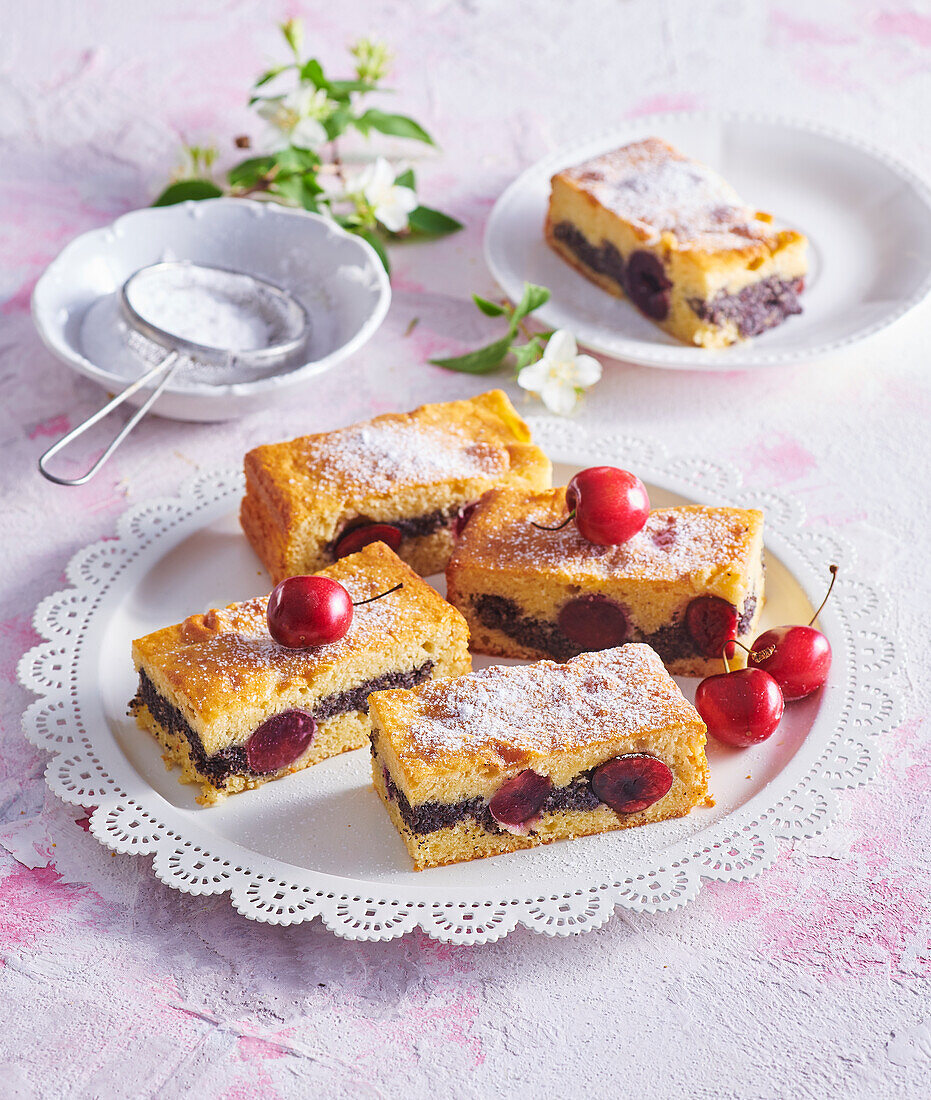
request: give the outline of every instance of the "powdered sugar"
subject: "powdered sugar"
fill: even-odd
[[[336,643],[300,650],[288,649],[271,639],[266,620],[267,597],[261,597],[188,618],[180,627],[177,648],[152,662],[162,667],[169,679],[190,698],[196,709],[219,709],[237,702],[262,703],[289,684],[306,684],[311,690],[317,676],[337,663],[376,645],[384,651],[417,613],[420,602],[410,589],[403,588],[355,609],[348,633]],[[355,602],[383,592],[372,579],[343,577],[341,581]]]
[[[507,455],[502,449],[459,430],[455,425],[444,426],[424,425],[413,419],[385,417],[306,440],[306,458],[308,464],[322,481],[341,486],[357,484],[374,493],[388,493],[402,485],[425,484],[451,479],[489,478],[501,474],[507,469]]]
[[[565,493],[561,489],[529,496],[512,491],[501,491],[475,514],[466,528],[459,552],[463,560],[495,570],[513,566],[537,572],[552,571],[584,578],[624,577],[675,582],[729,568],[740,570],[749,568],[751,513],[742,510],[693,506],[652,510],[642,531],[621,546],[599,546],[584,540],[573,522],[558,531],[539,530],[533,523],[552,528],[566,518]]]
[[[409,731],[414,750],[428,758],[468,755],[496,761],[519,752],[545,754],[583,748],[587,744],[661,730],[678,723],[699,721],[652,648],[641,644],[629,644],[615,649],[582,655],[564,664],[545,661],[523,666],[491,666],[456,680],[431,682],[414,690],[416,713]]]
[[[753,209],[745,205],[733,188],[712,169],[679,153],[659,139],[651,138],[613,151],[566,170],[564,174],[578,184],[604,207],[647,232],[653,242],[664,232],[672,232],[681,246],[698,245],[711,248],[733,248],[745,246],[749,240],[771,237],[770,227],[758,220]]]

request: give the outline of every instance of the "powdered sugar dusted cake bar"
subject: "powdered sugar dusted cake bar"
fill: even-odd
[[[414,689],[379,692],[371,696],[373,781],[418,870],[551,842],[683,816],[706,797],[708,777],[704,724],[649,646],[633,644],[558,664],[546,661],[524,666],[487,668],[455,680],[439,680]]]
[[[400,589],[355,609],[348,633],[338,641],[308,649],[288,649],[274,641],[268,631],[265,596],[201,613],[134,641],[133,653],[140,684],[130,708],[140,726],[154,735],[163,747],[166,763],[182,767],[182,782],[200,783],[205,805],[304,768],[330,756],[366,745],[369,731],[368,698],[372,690],[415,685],[433,676],[456,676],[471,669],[463,618],[386,546],[377,542],[327,568],[323,574],[343,584],[354,601],[365,600],[401,585]]]
[[[388,414],[339,430],[255,448],[245,456],[246,492],[241,508],[241,524],[249,540],[276,582],[288,576],[313,572],[374,538],[386,542],[422,576],[444,570],[451,552],[457,515],[491,487],[500,484],[543,489],[551,484],[551,465],[542,451],[531,442],[530,431],[502,391],[491,391],[471,399],[423,406],[410,413]]]
[[[734,637],[748,644],[755,635],[764,596],[761,511],[690,506],[652,510],[643,529],[624,545],[599,547],[583,538],[573,522],[557,531],[537,527],[555,527],[566,518],[565,488],[539,492],[499,489],[485,495],[467,523],[447,571],[447,596],[469,622],[473,651],[519,658],[565,660],[580,652],[613,647],[632,640],[651,644],[674,674],[704,676],[720,671],[722,645]]]
[[[799,299],[807,269],[807,238],[793,229],[774,229],[771,216],[747,206],[728,183],[710,168],[685,156],[658,138],[647,138],[564,170],[554,175],[545,232],[550,247],[592,281],[615,296],[627,295],[645,315],[681,341],[713,349],[759,334],[801,311]]]

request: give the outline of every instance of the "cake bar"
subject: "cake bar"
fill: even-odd
[[[139,726],[153,734],[163,747],[166,764],[181,766],[181,782],[200,783],[202,804],[212,804],[226,796],[297,771],[333,755],[366,745],[369,731],[368,696],[373,690],[414,686],[434,676],[457,676],[471,669],[467,629],[461,616],[386,546],[376,542],[322,571],[345,587],[355,602],[403,585],[398,591],[355,609],[349,632],[337,642],[304,650],[287,649],[271,639],[266,622],[267,595],[197,615],[134,641],[132,653],[139,676],[138,692],[129,707]]]
[[[551,484],[551,465],[541,450],[532,444],[530,432],[502,391],[492,391],[471,399],[423,406],[410,413],[385,415],[336,431],[255,448],[245,456],[246,492],[240,512],[243,531],[276,583],[287,576],[313,572],[372,538],[382,538],[422,576],[442,571],[450,559],[458,514],[495,484],[544,489]]]
[[[673,674],[703,676],[722,671],[721,654],[724,643],[734,637],[748,644],[755,635],[764,597],[762,545],[763,516],[760,511],[692,505],[652,510],[643,529],[624,545],[600,547],[582,538],[573,522],[555,532],[534,526],[555,527],[566,518],[565,488],[539,492],[497,489],[485,495],[466,526],[447,571],[447,598],[462,612],[470,627],[473,651],[516,658],[566,660],[579,652],[613,647],[632,640],[651,644]],[[743,663],[743,650],[737,650],[735,665]]]
[[[530,665],[489,667],[455,680],[439,680],[408,690],[379,691],[371,696],[373,781],[418,870],[580,836],[647,824],[685,815],[707,796],[708,773],[703,722],[648,645],[630,644],[607,651],[583,655],[563,664],[545,661]]]
[[[799,300],[807,270],[805,235],[792,229],[774,229],[772,216],[746,206],[730,185],[714,171],[654,137],[619,148],[557,173],[553,179],[544,236],[552,248],[580,272],[610,294],[629,297],[639,310],[678,340],[708,348],[722,347],[761,333],[802,311]]]

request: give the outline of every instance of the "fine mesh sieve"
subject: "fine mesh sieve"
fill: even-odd
[[[271,283],[243,272],[185,261],[168,261],[142,267],[127,279],[119,290],[119,310],[129,329],[129,345],[143,365],[155,364],[103,407],[51,446],[39,459],[39,470],[49,480],[62,485],[82,485],[92,478],[151,407],[177,370],[223,371],[226,378],[231,370],[270,370],[296,352],[308,340],[309,318],[303,305],[285,291]],[[74,479],[52,474],[46,464],[76,438],[143,387],[156,383],[155,388],[86,473]]]

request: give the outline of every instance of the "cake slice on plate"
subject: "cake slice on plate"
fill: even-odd
[[[343,585],[355,602],[388,592],[383,598],[356,608],[348,633],[337,642],[308,649],[288,649],[271,639],[266,619],[267,595],[196,615],[133,642],[133,658],[140,677],[138,691],[130,706],[139,726],[153,734],[163,748],[166,764],[182,767],[181,781],[201,784],[200,802],[211,805],[229,794],[260,785],[367,743],[369,730],[368,697],[374,690],[415,686],[435,676],[457,676],[471,669],[463,617],[384,545],[376,542],[322,571]]]
[[[545,235],[551,247],[582,274],[612,295],[627,296],[645,315],[677,339],[687,343],[716,349],[759,334],[802,311],[799,301],[807,271],[807,238],[795,229],[774,229],[772,216],[747,206],[722,176],[655,137],[619,148],[557,173],[552,180]]]
[[[684,815],[706,798],[708,777],[703,722],[648,645],[633,644],[582,656],[561,665],[548,661],[522,666],[486,668],[455,680],[439,680],[408,690],[388,690],[371,695],[373,783],[418,869],[512,851],[557,840],[642,825]]]
[[[410,413],[388,414],[339,430],[255,448],[245,456],[246,492],[241,508],[242,528],[276,583],[287,576],[310,573],[376,539],[386,542],[422,576],[442,571],[449,560],[458,514],[488,489],[500,484],[543,489],[551,484],[551,464],[542,451],[531,442],[530,431],[502,391],[491,391],[471,399],[423,406]]]
[[[573,522],[559,530],[540,530],[558,526],[567,516],[565,488],[537,492],[495,488],[485,495],[467,522],[447,571],[447,597],[463,614],[470,626],[473,651],[516,658],[565,660],[580,652],[614,647],[630,640],[651,644],[674,675],[706,676],[721,671],[722,646],[734,637],[748,645],[754,637],[764,598],[763,516],[760,511],[695,505],[652,510],[642,530],[621,546],[599,546],[584,539]]]

